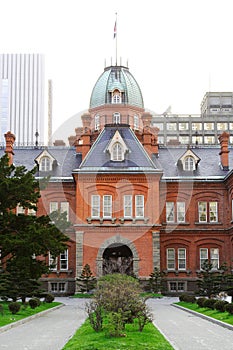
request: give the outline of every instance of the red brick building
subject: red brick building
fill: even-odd
[[[82,116],[83,126],[75,129],[76,135],[69,137],[70,147],[27,148],[14,150],[14,163],[18,165],[23,163],[30,169],[36,161],[38,168],[38,176],[51,175],[49,186],[41,192],[42,196],[38,206],[38,215],[50,213],[55,210],[66,211],[72,224],[68,232],[70,239],[67,250],[56,259],[56,266],[50,274],[41,278],[48,291],[63,294],[73,294],[76,288],[76,277],[80,275],[83,266],[88,263],[92,271],[97,277],[109,272],[132,273],[142,279],[147,279],[155,266],[165,273],[165,283],[168,292],[195,291],[197,278],[204,260],[209,259],[215,269],[225,263],[232,268],[233,249],[233,153],[228,144],[229,133],[225,132],[219,136],[220,145],[211,147],[197,146],[193,148],[175,143],[169,147],[161,147],[158,143],[158,129],[151,127],[151,114],[144,109],[142,94],[139,86],[127,67],[119,66],[106,67],[93,88],[88,112]],[[54,257],[49,257],[48,263],[53,261]]]

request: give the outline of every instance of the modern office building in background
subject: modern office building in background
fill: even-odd
[[[39,144],[44,144],[44,91],[45,87],[44,56],[41,54],[0,54],[0,142],[4,143],[4,134],[9,130],[15,134],[16,138],[16,146],[31,146]]]

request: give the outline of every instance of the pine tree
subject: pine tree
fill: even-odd
[[[8,158],[5,154],[0,160],[0,244],[2,265],[1,267],[2,271],[0,281],[0,296],[8,296],[15,300],[19,297],[23,299],[28,295],[30,295],[39,289],[38,280],[43,273],[48,272],[49,267],[45,265],[44,259],[37,258],[47,256],[49,251],[54,256],[58,255],[65,249],[68,238],[65,234],[65,230],[69,224],[66,220],[65,214],[54,213],[53,218],[46,216],[25,215],[23,214],[17,215],[15,210],[18,204],[26,209],[37,209],[37,203],[40,197],[40,183],[35,178],[36,169],[29,171],[23,166],[16,167],[8,164]]]
[[[81,291],[86,291],[84,292],[89,293],[92,288],[94,287],[95,281],[96,280],[90,268],[89,264],[86,264],[83,268],[80,277],[77,278],[78,284],[79,287]]]

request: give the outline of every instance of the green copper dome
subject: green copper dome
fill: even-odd
[[[135,79],[129,71],[128,67],[118,66],[109,66],[111,67],[106,67],[104,71],[97,81],[92,91],[90,102],[90,108],[93,108],[107,104],[112,104],[112,98],[111,93],[115,90],[119,90],[122,95],[122,100],[120,103],[124,104],[128,104],[137,107],[144,108],[143,99],[141,91],[139,86]]]

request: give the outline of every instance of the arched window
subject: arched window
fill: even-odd
[[[115,161],[122,161],[123,159],[123,149],[122,145],[118,142],[116,142],[112,147],[112,160]]]
[[[112,103],[114,104],[118,104],[122,102],[121,95],[120,91],[118,90],[114,90],[112,94]]]
[[[195,162],[194,158],[189,156],[190,157],[186,157],[185,159],[184,166],[184,170],[188,171],[192,171],[195,170]]]
[[[40,167],[40,171],[50,171],[51,169],[51,161],[49,157],[46,156],[41,158]]]
[[[117,112],[113,114],[113,123],[118,124],[120,124],[121,120],[121,116],[119,112]]]

